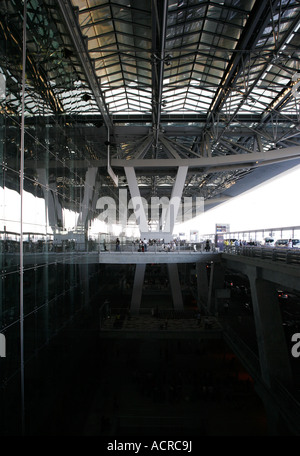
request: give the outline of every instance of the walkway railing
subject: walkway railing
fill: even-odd
[[[284,247],[279,248],[262,246],[250,246],[224,246],[224,253],[227,253],[236,255],[240,255],[255,258],[266,259],[270,261],[279,262],[283,262],[289,264],[300,265],[300,249],[294,248],[291,249]]]
[[[118,246],[114,243],[104,244],[100,244],[100,253],[113,252],[138,253],[136,252],[147,253],[147,252],[154,253],[195,253],[193,252],[202,253],[200,252],[206,253],[205,247],[203,243],[189,243],[182,245],[179,244],[177,245],[159,244],[149,245],[145,248],[141,248],[140,244],[134,243],[130,243],[122,244]],[[216,248],[212,247],[208,252],[216,252]]]

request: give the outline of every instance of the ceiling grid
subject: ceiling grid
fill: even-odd
[[[172,160],[176,158],[178,167],[182,161],[189,160],[191,164],[184,196],[204,195],[208,200],[219,196],[260,165],[265,166],[263,162],[249,160],[249,156],[282,150],[282,161],[293,159],[298,155],[287,156],[292,147],[300,147],[299,88],[300,82],[300,3],[296,0],[226,0],[219,2],[208,0],[28,0],[28,68],[26,102],[26,121],[29,126],[35,116],[49,117],[49,124],[56,128],[64,122],[68,123],[82,158],[85,153],[98,160],[99,170],[104,173],[108,130],[111,137],[111,161],[116,164],[116,174],[124,177],[121,161],[153,159],[153,167],[138,167],[137,174],[139,181],[147,184],[142,187],[143,196],[149,198],[153,192],[158,195],[174,185],[176,173]],[[15,56],[21,52],[21,38],[19,28],[24,3],[20,0],[0,3],[0,33],[6,52],[0,52],[0,72],[4,72],[10,94],[8,99],[1,103],[1,110],[11,116],[19,115],[21,108],[20,90],[15,81],[20,79],[20,71]],[[67,163],[68,156],[64,156],[65,147],[58,152],[62,162]],[[235,169],[231,162],[232,156],[241,158]],[[161,162],[168,159],[170,167],[160,166]],[[206,159],[212,159],[209,167],[204,164]],[[220,168],[219,159],[225,160]],[[195,167],[193,160],[200,164]]]

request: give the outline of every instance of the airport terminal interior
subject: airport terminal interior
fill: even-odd
[[[300,165],[300,1],[294,0],[0,0],[0,436],[14,436],[185,437],[220,436],[300,436],[300,226],[285,226],[283,216],[279,226],[236,233],[230,232],[230,220],[217,220],[213,233],[201,233],[200,215]],[[183,230],[184,223],[194,221],[193,229]]]

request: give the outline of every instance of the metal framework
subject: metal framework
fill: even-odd
[[[102,164],[107,162],[108,146],[110,164],[118,176],[118,186],[127,186],[123,164],[137,165],[136,174],[143,197],[149,198],[174,187],[177,166],[189,166],[183,196],[199,195],[207,199],[216,198],[259,165],[300,158],[300,116],[298,88],[300,84],[300,2],[296,0],[228,0],[221,2],[210,0],[100,0],[92,2],[88,0],[28,0],[27,87],[25,100],[28,141],[32,130],[32,145],[37,143],[37,123],[49,132],[47,138],[40,137],[36,160],[42,160],[46,154],[56,162],[56,169],[62,168],[62,175],[55,178],[60,186],[84,187],[85,169],[98,163],[105,184],[114,192],[113,181],[106,181],[107,169]],[[23,13],[21,0],[0,2],[0,32],[3,45],[0,51],[0,72],[6,76],[9,97],[1,101],[1,111],[16,122],[21,111],[19,57],[23,44],[18,25]],[[7,162],[16,160],[15,145],[7,132]],[[67,172],[71,148],[76,151],[76,175]],[[30,156],[25,156],[26,164],[30,170]]]

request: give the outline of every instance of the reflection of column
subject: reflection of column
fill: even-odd
[[[250,273],[248,274],[250,282],[253,308],[257,339],[261,369],[261,373],[264,381],[270,386],[272,386],[272,379],[275,378],[289,388],[292,384],[292,376],[287,345],[283,328],[279,305],[274,283],[269,282],[260,278],[255,268],[249,268]]]
[[[37,170],[38,180],[42,186],[44,197],[45,199],[46,213],[48,213],[49,224],[54,231],[57,226],[62,226],[63,221],[62,208],[58,198],[56,187],[56,183],[50,184],[48,182],[48,177],[46,174],[46,168],[41,168]]]
[[[131,314],[138,314],[140,308],[142,295],[144,279],[146,264],[137,264],[136,266],[135,273],[131,303],[131,309],[130,307]]]
[[[77,276],[76,271],[79,265],[77,265],[73,263],[71,263],[69,267],[69,271],[70,295],[70,304],[69,315],[74,315],[75,301],[76,297],[75,292],[76,282]]]
[[[81,264],[80,267],[80,288],[82,296],[81,304],[84,306],[88,306],[89,304],[89,265],[87,264]]]
[[[182,294],[179,277],[177,264],[168,264],[168,271],[169,279],[172,295],[174,310],[181,311],[183,311],[183,303]]]
[[[3,326],[3,310],[2,306],[3,300],[3,296],[2,283],[3,281],[1,277],[0,279],[0,298],[1,296],[0,303],[0,328],[4,327]],[[3,270],[2,265],[2,256],[4,255],[0,255],[0,264],[1,270]]]
[[[211,265],[209,285],[208,296],[208,303],[207,307],[210,314],[215,314],[218,310],[218,301],[217,303],[218,295],[218,290],[224,289],[224,285],[225,273],[224,269],[220,263],[213,262]]]
[[[196,264],[197,284],[197,288],[198,308],[201,308],[202,306],[206,307],[208,302],[208,282],[207,267],[206,263],[198,263]]]
[[[97,203],[99,196],[101,185],[100,181],[98,179],[95,183],[94,192],[92,199],[91,208],[92,214],[92,218],[96,218],[94,216],[96,209]]]
[[[89,168],[86,173],[85,178],[85,183],[83,200],[82,200],[80,213],[78,219],[77,226],[86,227],[86,223],[88,219],[89,211],[91,210],[94,196],[94,192],[96,179],[98,168]]]
[[[49,184],[50,193],[49,194],[49,203],[48,207],[49,221],[50,225],[53,226],[63,227],[63,215],[62,206],[59,200],[58,194],[57,191],[56,183],[51,183],[53,184]]]
[[[42,286],[43,292],[43,300],[44,304],[43,309],[43,314],[45,337],[45,342],[48,343],[49,341],[49,303],[48,305],[49,297],[49,281],[48,279],[49,275],[48,264],[46,264],[43,269],[43,288]]]

